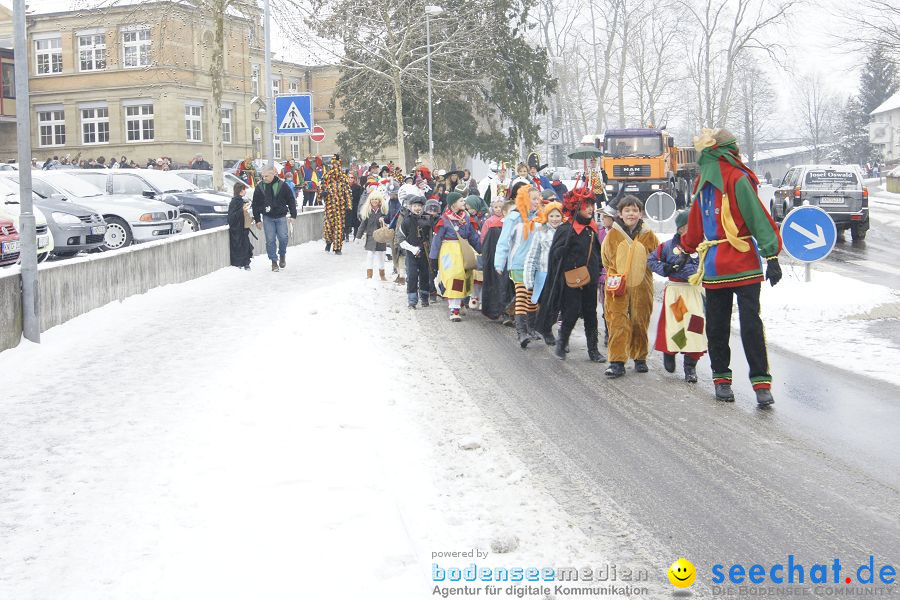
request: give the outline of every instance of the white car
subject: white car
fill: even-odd
[[[21,235],[20,214],[21,207],[18,186],[6,179],[0,178],[0,217],[7,218],[13,221],[14,225]],[[49,229],[46,217],[37,206],[33,206],[33,211],[36,229],[38,262],[46,260],[54,248],[54,241]]]
[[[213,172],[209,170],[179,169],[170,172],[175,174],[189,182],[201,190],[214,190],[213,179]],[[243,183],[247,188],[245,198],[252,198],[254,188],[246,185],[242,180],[232,173],[226,171],[224,174],[224,184],[221,190],[215,190],[226,193],[230,196],[233,194],[235,183]]]
[[[42,196],[68,200],[89,208],[102,215],[107,225],[104,244],[101,248],[105,250],[113,250],[129,246],[133,243],[140,243],[168,237],[180,233],[183,225],[178,209],[166,203],[138,196],[122,194],[110,194],[66,171],[56,170],[32,170],[33,190]]]

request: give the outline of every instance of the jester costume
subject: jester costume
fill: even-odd
[[[295,197],[301,180],[299,170],[292,159],[288,159],[285,163],[279,175],[290,188]]]
[[[234,174],[252,188],[256,186],[256,170],[252,163],[252,159],[248,158],[239,163]]]
[[[303,166],[300,170],[300,174],[302,182],[302,188],[304,197],[303,206],[312,206],[315,200],[315,196],[319,189],[322,177],[322,172],[323,162],[320,155],[315,156],[315,164],[313,164],[313,159],[309,155],[305,160]]]
[[[326,251],[333,249],[336,254],[340,254],[344,238],[343,231],[346,211],[352,209],[349,177],[342,171],[339,157],[335,155],[324,174],[322,182],[322,189],[325,197],[324,236],[326,243]]]
[[[697,251],[699,258],[698,272],[689,278],[692,284],[702,284],[706,291],[706,330],[717,400],[733,401],[729,343],[733,300],[737,296],[742,341],[749,368],[749,375],[760,406],[774,403],[770,390],[771,382],[763,326],[760,316],[760,292],[763,273],[760,256],[765,257],[768,264],[765,278],[774,286],[782,276],[777,259],[782,243],[778,228],[757,195],[758,178],[742,161],[735,139],[727,130],[704,130],[703,135],[694,140],[699,153],[700,174],[693,190],[694,202],[690,209],[687,232],[681,237],[680,250],[686,255]]]

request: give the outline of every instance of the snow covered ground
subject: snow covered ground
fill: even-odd
[[[0,355],[0,565],[0,598],[46,600],[261,598],[410,599],[432,597],[431,564],[434,551],[487,552],[486,559],[433,559],[442,566],[597,566],[614,563],[649,569],[653,580],[663,575],[659,568],[587,537],[507,447],[467,395],[456,374],[429,349],[435,342],[404,306],[404,289],[391,283],[365,282],[361,246],[352,243],[342,258],[323,254],[319,242],[290,249],[288,269],[275,275],[259,257],[250,273],[229,268],[181,285],[164,287],[96,310],[44,333],[41,346],[25,343]],[[515,546],[511,553],[497,554],[491,546]],[[666,589],[651,581],[650,598]]]

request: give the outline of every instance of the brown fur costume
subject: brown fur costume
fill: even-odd
[[[646,360],[649,350],[648,332],[653,306],[653,275],[647,264],[647,255],[658,247],[659,241],[652,230],[643,227],[633,241],[617,221],[610,230],[602,244],[602,263],[609,273],[626,274],[626,293],[622,296],[613,296],[610,292],[605,295],[605,314],[609,329],[609,362],[626,362],[629,357],[638,360]],[[636,244],[629,263],[628,252],[631,244]]]

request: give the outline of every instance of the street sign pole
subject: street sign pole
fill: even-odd
[[[14,68],[17,105],[17,146],[19,170],[20,217],[19,221],[22,294],[23,334],[26,339],[36,343],[40,343],[39,296],[37,273],[37,245],[32,196],[32,177],[31,118],[28,79],[28,49],[26,34],[26,9],[25,0],[15,0],[13,5],[15,63]]]
[[[267,157],[267,164],[270,169],[274,169],[274,144],[275,122],[275,104],[272,86],[271,43],[271,35],[270,0],[264,0],[264,50],[265,92],[267,111],[266,127],[264,127],[264,147]]]

